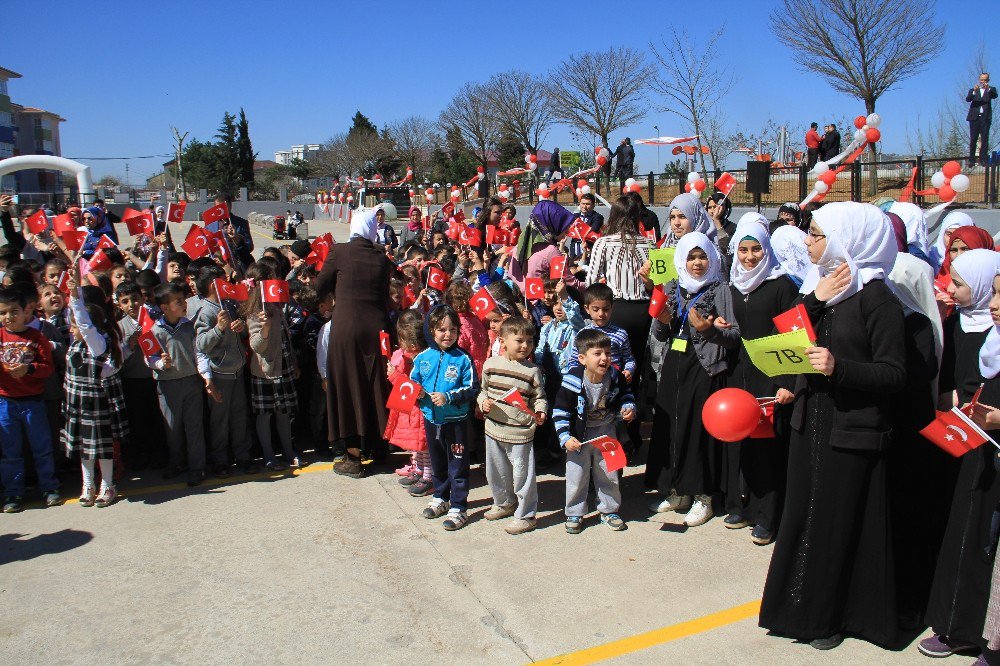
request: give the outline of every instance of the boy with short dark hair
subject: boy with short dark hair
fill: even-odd
[[[564,375],[562,384],[556,396],[552,417],[560,444],[567,451],[565,527],[568,533],[577,535],[582,529],[582,520],[587,511],[587,491],[592,477],[596,487],[601,521],[615,531],[625,530],[626,525],[618,513],[621,501],[618,473],[608,471],[600,450],[584,443],[602,436],[616,438],[616,420],[630,421],[635,418],[636,410],[634,398],[623,375],[614,368],[611,361],[612,342],[609,336],[598,329],[581,330],[574,343],[579,364]]]
[[[51,436],[47,420],[44,400],[45,380],[54,370],[50,343],[42,333],[28,325],[33,316],[27,308],[28,300],[22,290],[0,287],[0,419],[0,449],[2,453],[0,472],[5,497],[3,507],[4,513],[16,513],[23,509],[24,480],[23,439],[27,438],[34,460],[40,490],[47,506],[55,506],[61,503],[55,471]]]
[[[611,362],[624,376],[626,381],[630,381],[637,368],[627,333],[623,328],[610,323],[614,299],[612,289],[603,283],[596,283],[587,287],[583,296],[584,308],[590,319],[581,330],[595,329],[607,335],[611,344]],[[579,356],[573,346],[567,346],[567,367],[572,368],[579,366]]]

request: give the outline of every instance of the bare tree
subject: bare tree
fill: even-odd
[[[660,69],[651,82],[651,87],[665,98],[660,110],[674,114],[683,120],[698,137],[696,140],[702,171],[706,170],[705,158],[701,148],[704,142],[705,122],[713,106],[717,104],[732,85],[732,75],[716,64],[716,45],[723,32],[721,27],[700,50],[696,47],[694,38],[685,30],[671,33],[670,38],[661,38],[661,45],[649,44]]]
[[[486,168],[490,153],[495,151],[501,133],[498,119],[499,115],[490,102],[484,85],[476,83],[466,83],[455,95],[440,115],[439,124],[443,132],[453,129],[458,131],[480,165]]]
[[[647,82],[654,72],[640,51],[626,47],[620,47],[601,52],[590,52],[568,56],[547,75],[546,92],[549,98],[551,112],[556,120],[590,136],[597,135],[604,145],[608,145],[610,134],[616,130],[638,123],[646,116],[645,93]]]
[[[396,154],[408,165],[412,167],[415,175],[428,173],[430,169],[431,157],[434,149],[441,141],[434,122],[421,116],[411,116],[402,120],[394,122],[388,126],[388,135],[395,145]]]
[[[392,154],[392,141],[376,132],[340,133],[325,142],[314,161],[317,173],[330,176],[346,175],[350,177],[357,175],[372,175],[378,161]]]
[[[735,150],[738,146],[738,138],[727,130],[728,121],[721,107],[717,106],[707,112],[701,122],[701,137],[708,148],[714,171],[722,169],[725,161]],[[662,169],[662,164],[657,166]]]
[[[502,131],[516,137],[529,152],[536,153],[553,122],[551,107],[545,94],[542,79],[519,70],[513,70],[494,75],[487,83],[485,87],[488,97],[496,111]]]

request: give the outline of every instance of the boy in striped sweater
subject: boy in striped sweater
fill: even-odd
[[[547,407],[542,373],[532,360],[535,327],[529,320],[519,317],[511,317],[502,322],[499,335],[503,342],[503,352],[486,360],[483,367],[478,405],[485,416],[486,474],[495,503],[485,514],[486,520],[497,520],[514,514],[515,520],[504,528],[509,534],[516,535],[531,531],[536,527],[537,494],[533,443],[536,427],[544,423]]]
[[[636,370],[636,363],[627,332],[623,328],[610,323],[614,297],[611,288],[602,283],[596,283],[587,287],[584,292],[583,303],[590,320],[582,329],[594,329],[606,334],[611,343],[611,362],[629,383]],[[563,358],[570,369],[582,365],[573,344],[567,346],[563,353],[569,358]]]

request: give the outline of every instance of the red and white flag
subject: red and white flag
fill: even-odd
[[[601,452],[607,468],[608,473],[619,470],[626,466],[626,456],[622,445],[616,440],[607,436],[602,436],[582,443],[593,446]]]
[[[481,232],[477,229],[466,226],[463,226],[460,231],[458,240],[459,244],[478,247],[482,244]]]
[[[202,213],[202,220],[207,224],[228,219],[230,215],[227,205],[225,203],[221,203],[206,210]]]
[[[155,335],[151,330],[147,330],[139,336],[138,341],[141,350],[144,356],[148,358],[154,355],[162,354],[163,350]]]
[[[561,255],[552,258],[550,264],[549,275],[550,279],[561,279],[565,276],[566,257]]]
[[[652,292],[648,312],[651,317],[655,318],[659,317],[666,305],[667,299],[662,285],[656,285]]]
[[[427,287],[442,291],[447,287],[449,280],[447,273],[441,269],[435,266],[430,266],[428,270],[427,283]]]
[[[483,321],[488,314],[496,308],[496,303],[490,292],[486,288],[481,288],[471,296],[469,305],[472,312]]]
[[[102,249],[98,248],[91,257],[87,265],[88,272],[109,270],[112,266],[112,262]]]
[[[724,173],[716,180],[714,185],[717,190],[722,192],[727,198],[737,182],[735,179],[729,172]]]
[[[211,249],[208,235],[204,229],[198,226],[194,225],[189,230],[185,240],[181,246],[185,253],[192,259],[196,259],[210,254]]]
[[[446,228],[445,234],[448,239],[453,241],[457,241],[462,231],[463,226],[453,220],[449,220],[447,230]]]
[[[65,295],[69,295],[68,283],[69,275],[68,271],[62,271],[59,277],[56,285],[59,290]]]
[[[417,298],[412,286],[408,284],[404,287],[401,299],[401,308],[404,310],[408,309],[416,303]]]
[[[810,341],[815,343],[817,338],[804,304],[798,304],[793,308],[772,318],[773,323],[779,333],[786,333],[804,329]]]
[[[176,202],[168,203],[166,211],[166,218],[167,222],[179,223],[183,221],[186,208],[187,202],[184,201],[180,202]]]
[[[262,280],[262,287],[263,301],[267,303],[288,303],[290,298],[289,288],[286,280]]]
[[[153,319],[149,314],[148,308],[145,306],[141,306],[139,311],[138,324],[142,332],[146,333],[151,330],[155,323]]]
[[[214,285],[220,300],[246,301],[249,297],[249,291],[247,286],[241,283],[237,284],[233,284],[221,278],[214,279]]]
[[[61,237],[66,231],[75,231],[77,227],[69,213],[65,213],[55,216],[52,221],[53,230],[56,235]]]
[[[572,224],[567,232],[567,237],[574,238],[582,241],[588,238],[592,232],[591,227],[580,218],[577,218]]]
[[[379,331],[379,338],[381,355],[387,358],[391,358],[391,343],[389,334],[384,331]]]
[[[947,412],[938,411],[935,420],[919,431],[921,435],[953,456],[958,457],[992,440],[989,436],[957,407]]]
[[[75,252],[81,249],[88,233],[84,231],[78,231],[74,229],[63,232],[62,239],[68,250]]]
[[[25,220],[25,224],[31,233],[36,235],[45,232],[48,228],[48,219],[43,209],[40,209]]]
[[[529,409],[525,399],[517,388],[511,388],[498,399],[499,402],[515,407],[526,414],[533,417],[534,415]]]
[[[149,211],[141,212],[128,209],[126,215],[131,211],[134,215],[123,218],[130,235],[134,236],[143,234],[154,235],[155,221],[153,213]]]
[[[656,242],[656,230],[651,228],[652,229],[647,229],[640,224],[640,228],[641,234],[645,237],[650,241],[654,243]]]
[[[406,379],[395,384],[392,389],[386,403],[386,408],[403,413],[409,413],[414,407],[422,388],[419,384],[412,380]]]
[[[508,231],[501,228],[495,225],[487,225],[486,242],[489,245],[504,245],[508,244],[510,236]]]
[[[105,234],[102,235],[97,244],[96,247],[102,249],[108,249],[117,247],[113,240]]]
[[[544,283],[542,278],[534,277],[529,278],[525,278],[525,297],[530,300],[539,300],[544,298]]]

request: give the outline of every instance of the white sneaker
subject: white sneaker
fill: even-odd
[[[714,515],[711,506],[711,498],[707,496],[696,496],[695,500],[685,517],[684,524],[690,527],[699,526],[709,521]]]
[[[683,511],[689,509],[692,504],[692,496],[680,496],[673,492],[670,496],[663,500],[657,500],[650,504],[650,510],[656,513],[675,511]]]
[[[450,506],[449,502],[438,498],[432,497],[427,507],[422,512],[422,517],[429,519],[436,519],[449,512]]]
[[[467,522],[467,513],[455,508],[450,508],[448,512],[447,516],[443,522],[444,529],[448,531],[455,531],[461,529]]]

